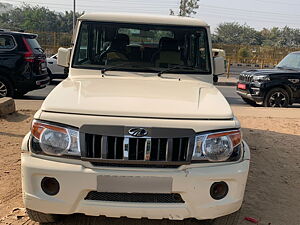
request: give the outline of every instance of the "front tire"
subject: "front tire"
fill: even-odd
[[[49,68],[47,68],[48,75],[50,79],[49,82],[49,84],[52,84],[53,80],[53,76]]]
[[[29,209],[26,209],[28,215],[31,220],[36,222],[43,223],[51,223],[58,222],[60,218],[58,215],[46,214]]]
[[[288,107],[290,102],[290,97],[288,93],[285,89],[281,88],[273,88],[267,93],[263,103],[265,107]]]
[[[212,220],[209,224],[210,225],[238,225],[240,213],[240,210],[232,214],[228,215]]]
[[[4,77],[1,77],[0,75],[0,98],[3,97],[14,97],[14,89],[12,84],[9,80]]]

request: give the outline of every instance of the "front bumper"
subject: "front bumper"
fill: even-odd
[[[22,153],[22,175],[23,197],[25,207],[30,209],[49,214],[66,214],[81,213],[91,216],[123,217],[134,218],[165,219],[181,220],[188,218],[195,218],[200,220],[207,219],[212,219],[230,214],[240,209],[243,199],[249,168],[250,152],[247,144],[244,144],[245,154],[243,160],[235,163],[217,164],[201,164],[197,165],[183,166],[177,169],[153,169],[131,168],[119,168],[97,167],[88,166],[89,163],[70,159],[66,159],[48,160],[42,156],[37,157],[26,153]],[[132,177],[155,177],[159,178],[164,177],[172,178],[172,193],[179,193],[182,197],[185,203],[143,203],[98,201],[84,200],[89,192],[97,190],[97,176]],[[54,177],[60,182],[60,192],[55,196],[49,196],[42,191],[41,186],[41,180],[45,177]],[[210,195],[210,188],[213,182],[225,181],[229,187],[228,195],[223,200],[214,200]]]
[[[249,93],[243,91],[237,90],[237,92],[236,90],[237,94],[243,98],[245,98],[253,101],[257,103],[262,103],[264,99],[263,97],[255,96],[254,96]]]
[[[16,88],[18,91],[22,91],[26,92],[39,89],[46,87],[47,83],[48,85],[50,81],[50,77],[47,75],[43,75],[41,76],[32,76],[31,78],[27,79],[26,78],[24,79],[18,80],[16,84]]]
[[[238,95],[239,95],[243,98],[245,98],[253,101],[257,103],[262,103],[264,99],[264,90],[260,84],[255,85],[247,83],[241,83],[246,85],[246,89],[239,89],[238,87],[236,91]]]

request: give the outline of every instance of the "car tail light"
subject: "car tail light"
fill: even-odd
[[[27,51],[27,52],[24,53],[24,57],[25,61],[30,62],[34,62],[35,57],[34,56],[33,52],[30,46],[25,38],[23,38],[23,41],[26,47]]]

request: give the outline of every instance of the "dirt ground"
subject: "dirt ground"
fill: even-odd
[[[269,109],[253,108],[247,109],[235,108],[235,113],[241,122],[243,128],[244,138],[250,146],[252,155],[251,166],[246,192],[244,204],[242,210],[239,225],[251,225],[252,223],[244,220],[245,217],[252,217],[258,220],[260,225],[300,225],[300,117],[300,113],[299,109]],[[28,111],[20,111],[12,115],[0,118],[0,224],[33,224],[26,215],[22,202],[20,174],[20,149],[23,136],[29,131],[30,123],[34,112]],[[117,219],[89,218],[81,216],[75,216],[77,224],[165,224],[160,221]],[[74,217],[68,217],[60,224],[74,224]],[[180,222],[169,222],[173,224],[184,224]]]

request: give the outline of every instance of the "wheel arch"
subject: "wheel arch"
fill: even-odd
[[[1,77],[8,80],[14,87],[15,85],[15,80],[13,79],[13,75],[11,74],[7,68],[1,67],[0,70],[0,77]]]
[[[264,99],[267,95],[269,91],[270,92],[273,89],[277,88],[281,88],[285,90],[289,94],[290,100],[290,104],[292,103],[294,96],[293,97],[293,92],[290,86],[286,84],[276,84],[278,85],[271,86],[266,89],[264,96]]]
[[[8,91],[8,96],[13,97],[14,97],[15,91],[15,84],[12,79],[8,76],[4,76],[0,74],[0,78],[1,78],[9,82],[10,88],[11,89],[9,93]]]

